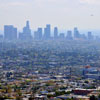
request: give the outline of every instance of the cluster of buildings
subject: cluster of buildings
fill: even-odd
[[[90,40],[99,39],[99,37],[94,37],[91,32],[88,32],[87,36],[84,34],[80,34],[80,33],[77,27],[75,29],[74,27],[74,32],[73,32],[70,30],[67,31],[67,35],[65,37],[65,33],[59,33],[58,28],[59,27],[54,27],[53,31],[52,33],[51,27],[50,23],[49,25],[48,23],[44,29],[42,28],[38,28],[37,31],[34,31],[34,36],[33,36],[30,28],[29,21],[28,22],[27,20],[26,25],[23,29],[23,32],[18,32],[17,28],[16,28],[12,25],[5,25],[4,28],[4,36],[1,35],[0,38],[3,38],[7,40],[14,40],[18,39],[23,40],[29,40],[33,39],[38,40],[55,39],[63,39],[72,40],[81,39]],[[53,37],[52,35],[53,33]]]
[[[78,76],[70,78],[70,77],[65,78],[64,74],[60,72],[59,74],[47,74],[45,73],[47,72],[42,69],[40,70],[44,71],[44,74],[40,74],[34,67],[34,69],[30,71],[31,70],[23,70],[23,68],[18,68],[20,69],[16,71],[15,69],[11,70],[3,70],[3,72],[1,67],[0,69],[1,73],[0,74],[1,75],[0,78],[1,79],[0,86],[0,97],[1,97],[9,98],[4,100],[8,100],[43,100],[91,100],[90,97],[90,96],[94,95],[94,96],[98,97],[100,93],[100,86],[99,82],[97,82],[92,79],[81,79],[83,78],[77,79],[79,78]],[[100,98],[98,99],[95,100],[99,100]],[[52,69],[51,67],[50,71]]]
[[[83,74],[84,78],[87,78],[100,80],[100,69],[98,68],[93,68],[90,66],[85,66],[85,68],[83,70]]]

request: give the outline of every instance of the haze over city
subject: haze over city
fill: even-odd
[[[46,24],[51,24],[54,28],[54,26],[58,26],[61,29],[71,29],[74,27],[78,27],[81,29],[86,29],[84,30],[90,29],[92,30],[99,29],[100,25],[99,21],[100,15],[99,11],[100,7],[100,0],[0,0],[0,30],[3,30],[3,26],[7,24],[8,25],[13,25],[19,28],[20,31],[24,25],[26,20],[30,20],[31,24],[30,22],[31,25],[30,25],[32,29],[36,29],[38,26],[45,27]]]
[[[100,12],[100,0],[0,0],[0,100],[100,100]]]

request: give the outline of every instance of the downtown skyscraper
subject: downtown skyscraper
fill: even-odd
[[[44,39],[50,39],[51,37],[51,26],[52,25],[48,24],[47,24],[45,29],[44,27]]]
[[[4,39],[9,40],[16,40],[17,38],[17,28],[16,28],[12,25],[5,25],[4,28]]]
[[[57,39],[58,37],[58,28],[56,27],[54,27],[54,38]]]
[[[29,23],[29,21],[26,21],[26,25],[23,29],[23,32],[21,33],[19,33],[19,39],[24,40],[31,40],[32,38],[31,31]]]

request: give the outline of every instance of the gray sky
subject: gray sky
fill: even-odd
[[[79,27],[81,29],[99,29],[100,27],[100,0],[0,0],[0,30],[3,29],[3,25],[7,24],[12,24],[20,29],[25,25],[25,21],[28,20],[31,22],[31,28],[34,29],[38,27],[38,26],[43,27],[44,27],[46,26],[44,25],[49,23],[53,26],[57,26],[61,29],[71,29],[75,26]]]

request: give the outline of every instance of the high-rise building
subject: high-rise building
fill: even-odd
[[[95,39],[95,40],[100,41],[100,36],[96,36]]]
[[[92,32],[88,32],[88,40],[93,40],[93,37]]]
[[[80,37],[82,39],[86,40],[87,38],[85,34],[81,34]]]
[[[42,38],[42,28],[38,28],[38,30],[34,32],[34,39],[41,40]]]
[[[38,35],[39,39],[42,39],[42,28],[38,28]]]
[[[4,28],[4,39],[9,40],[16,40],[17,38],[17,28],[14,28],[13,25],[5,25]]]
[[[19,36],[18,36],[20,40],[24,40],[25,38],[24,39],[24,34],[21,32],[19,32]]]
[[[19,38],[24,40],[28,40],[32,39],[31,30],[29,24],[29,20],[28,22],[27,20],[26,25],[23,29],[23,32],[21,33],[19,33]]]
[[[60,33],[59,38],[60,39],[64,39],[65,38],[65,34],[64,33]]]
[[[74,37],[75,39],[80,38],[80,34],[77,27],[75,27],[74,30]]]
[[[39,37],[38,36],[38,32],[36,31],[34,31],[34,39],[36,39],[36,41]]]
[[[72,35],[72,31],[68,30],[70,31],[67,31],[67,37],[65,37],[69,40],[72,40],[73,39]]]
[[[58,28],[56,26],[54,29],[54,38],[57,39],[58,37]]]
[[[0,40],[3,40],[3,35],[0,35]]]
[[[44,39],[50,39],[51,37],[51,28],[50,24],[47,24],[45,29],[44,30]]]

